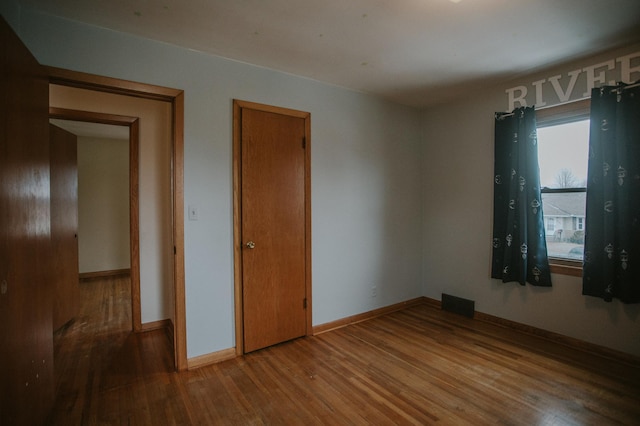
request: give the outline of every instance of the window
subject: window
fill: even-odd
[[[553,272],[580,274],[584,247],[586,194],[589,132],[589,99],[542,109],[536,111],[538,131],[538,149],[542,198],[548,253]]]
[[[555,229],[555,218],[549,217],[545,217],[545,220],[547,224],[546,227],[547,234],[552,233],[554,233]]]

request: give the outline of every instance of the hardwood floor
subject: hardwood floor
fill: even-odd
[[[206,425],[352,424],[537,425],[640,425],[640,364],[615,361],[492,324],[446,313],[425,304],[308,338],[304,338],[265,349],[225,362],[182,373],[172,373],[170,343],[163,331],[134,334],[130,332],[130,320],[118,307],[118,285],[104,282],[104,286],[81,286],[83,292],[95,291],[87,312],[56,341],[56,366],[62,369],[56,376],[58,396],[50,424],[183,424]],[[112,321],[113,329],[90,323],[94,320]]]

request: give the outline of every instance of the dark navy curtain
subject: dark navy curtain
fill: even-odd
[[[518,282],[524,286],[526,282],[539,286],[551,286],[551,282],[546,243],[541,198],[535,111],[533,107],[521,107],[510,113],[495,113],[495,158],[492,278],[500,279],[504,282]]]
[[[584,262],[583,271],[583,294],[602,298],[607,301],[617,298],[626,303],[640,303],[640,87],[626,88],[624,84],[593,89],[591,97],[590,130]]]

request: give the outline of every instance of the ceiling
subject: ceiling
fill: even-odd
[[[192,49],[376,95],[406,105],[425,107],[463,95],[473,87],[495,83],[542,68],[640,40],[640,0],[438,0],[21,0],[23,7],[32,7],[55,15]]]
[[[50,123],[62,128],[75,135],[80,137],[99,138],[125,140],[129,140],[129,127],[127,126],[112,125],[90,122],[77,121],[58,119],[49,119]]]

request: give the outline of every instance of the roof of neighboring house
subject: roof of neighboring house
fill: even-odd
[[[586,192],[566,192],[564,193],[543,193],[542,196],[543,210],[544,216],[569,217],[585,217],[586,201]]]

